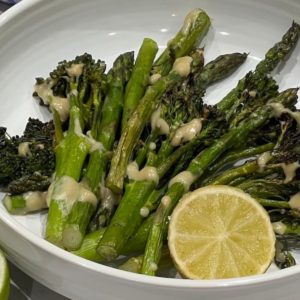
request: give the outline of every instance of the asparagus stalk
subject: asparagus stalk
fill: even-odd
[[[180,57],[187,55],[192,50],[199,44],[206,34],[210,26],[210,18],[203,10],[199,9],[194,9],[185,17],[184,23],[182,27],[175,37],[169,41],[167,47],[155,62],[153,66],[152,74],[159,74],[163,76],[169,73],[175,60]]]
[[[264,153],[265,152],[270,151],[276,146],[272,143],[267,143],[267,144],[246,148],[248,149],[236,150],[230,151],[229,153],[224,156],[211,167],[209,171],[210,174],[213,174],[222,168],[226,167],[227,165],[232,164],[242,159],[249,158],[258,154]]]
[[[118,268],[121,270],[136,273],[141,273],[141,271],[144,255],[139,255],[141,256],[133,257],[130,258]],[[152,266],[158,270],[161,268],[168,268],[174,265],[170,256],[169,250],[167,246],[162,247],[162,254],[158,266]]]
[[[90,143],[82,133],[80,122],[81,118],[80,109],[76,106],[72,106],[70,113],[70,127],[66,136],[56,149],[56,173],[54,182],[49,194],[51,198],[47,222],[46,233],[46,239],[51,242],[59,246],[63,246],[62,239],[62,233],[72,205],[73,199],[66,199],[66,194],[63,192],[65,189],[69,191],[69,184],[72,183],[74,185],[80,178],[81,171],[86,157],[91,147]]]
[[[72,251],[73,254],[98,263],[105,260],[101,257],[96,250],[99,243],[103,236],[106,229],[102,228],[86,235],[79,249]],[[149,230],[153,222],[153,215],[150,215],[141,225],[138,230],[134,235],[130,237],[122,252],[123,255],[128,255],[139,252],[143,251],[145,247],[148,235]]]
[[[143,255],[139,255],[141,256],[133,257],[129,258],[126,262],[119,266],[119,269],[125,271],[135,273],[140,273],[140,272],[142,265],[143,259]]]
[[[168,218],[179,200],[185,192],[189,190],[191,184],[197,180],[220,155],[234,146],[237,140],[245,141],[250,133],[262,126],[266,121],[275,116],[275,112],[272,110],[270,105],[265,105],[250,115],[248,119],[243,122],[237,127],[232,129],[209,147],[206,149],[193,159],[186,171],[178,174],[170,183],[170,185],[165,197],[162,200],[156,212],[154,222],[149,234],[144,257],[142,269],[142,274],[153,275],[156,273],[151,266],[158,263],[162,244],[163,236],[167,230],[168,222]],[[276,102],[289,106],[293,105],[297,99],[297,89],[291,89],[283,92],[276,98],[269,101],[270,104]]]
[[[228,170],[224,172],[223,173],[212,180],[205,183],[205,185],[226,185],[230,183],[233,180],[239,177],[241,177],[249,175],[259,170],[259,165],[258,165],[256,160],[254,161],[250,161],[241,166],[231,169]]]
[[[38,211],[47,208],[46,197],[46,192],[35,191],[33,192],[29,192],[19,195],[6,195],[3,200],[3,203],[5,207],[10,214],[21,215]]]
[[[84,238],[79,249],[70,252],[76,255],[91,261],[97,262],[99,263],[103,261],[102,257],[97,253],[96,248],[103,235],[105,231],[105,227],[87,234]]]
[[[139,101],[145,93],[146,88],[149,83],[149,79],[152,66],[155,56],[158,50],[157,44],[151,39],[145,38],[140,48],[130,79],[127,85],[124,100],[124,107],[122,119],[122,132],[126,126],[128,120],[133,112],[137,106]]]
[[[147,198],[151,193],[155,187],[155,182],[151,181],[134,181],[126,185],[125,193],[106,231],[97,248],[97,251],[105,260],[110,261],[116,258],[120,255],[123,248],[130,237],[135,231],[138,225],[140,225],[143,218],[141,211],[143,204],[139,200],[140,198],[136,191],[140,191],[143,193],[143,197]],[[137,221],[138,223],[136,227]]]
[[[98,143],[95,150],[90,154],[89,160],[85,176],[83,179],[84,184],[99,198],[99,186],[105,176],[107,161],[108,163],[107,151],[111,150],[115,139],[116,133],[120,119],[123,105],[123,97],[125,86],[132,68],[133,60],[133,52],[128,52],[119,56],[114,63],[108,75],[109,86],[109,90],[104,102],[100,118],[95,120],[92,130],[93,137]],[[75,250],[79,248],[85,235],[86,230],[91,218],[95,211],[96,207],[94,203],[85,201],[76,201],[72,207],[63,231],[63,244],[66,249],[71,250]],[[97,92],[94,102],[99,103],[101,96]],[[94,114],[97,116],[97,112]]]

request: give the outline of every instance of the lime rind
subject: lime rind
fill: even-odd
[[[8,265],[5,257],[2,251],[0,249],[0,299],[3,300],[8,300],[9,296],[10,288],[10,278]]]

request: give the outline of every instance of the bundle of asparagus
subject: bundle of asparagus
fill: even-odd
[[[238,187],[248,193],[267,209],[281,244],[275,260],[282,269],[295,263],[288,248],[299,235],[299,176],[298,172],[300,153],[299,142],[300,112],[295,109],[298,88],[293,88],[280,92],[277,84],[270,74],[291,53],[299,38],[300,26],[294,22],[280,41],[272,47],[257,67],[238,82],[237,86],[214,106],[205,105],[203,98],[208,87],[231,75],[248,58],[246,53],[236,53],[221,55],[209,63],[204,63],[204,50],[198,46],[210,27],[210,19],[204,11],[196,9],[188,14],[181,29],[160,56],[155,60],[158,49],[156,42],[148,38],[144,40],[135,60],[133,52],[124,53],[117,58],[106,75],[104,61],[94,61],[87,53],[70,61],[62,61],[46,80],[38,77],[34,94],[52,111],[55,130],[53,150],[56,158],[54,174],[46,195],[40,191],[28,190],[26,194],[12,193],[5,198],[5,205],[12,212],[27,213],[49,206],[46,234],[47,240],[80,256],[98,262],[115,260],[121,255],[139,255],[125,263],[120,268],[154,276],[158,271],[153,266],[170,265],[168,250],[165,246],[169,217],[180,198],[187,192],[200,186],[222,184]],[[242,159],[246,160],[242,165],[236,166]]]

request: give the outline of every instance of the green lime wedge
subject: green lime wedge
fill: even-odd
[[[8,300],[10,288],[10,280],[9,271],[8,267],[7,262],[4,255],[0,249],[0,299],[3,300]]]

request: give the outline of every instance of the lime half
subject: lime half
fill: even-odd
[[[193,279],[215,279],[239,277],[260,274],[266,271],[273,259],[275,250],[275,237],[269,217],[265,209],[247,194],[238,189],[226,186],[208,186],[194,191],[182,198],[172,215],[169,227],[168,243],[171,255],[179,272],[185,277]]]
[[[3,300],[7,300],[9,296],[10,286],[10,280],[9,271],[8,267],[7,262],[4,255],[0,249],[0,299]]]

